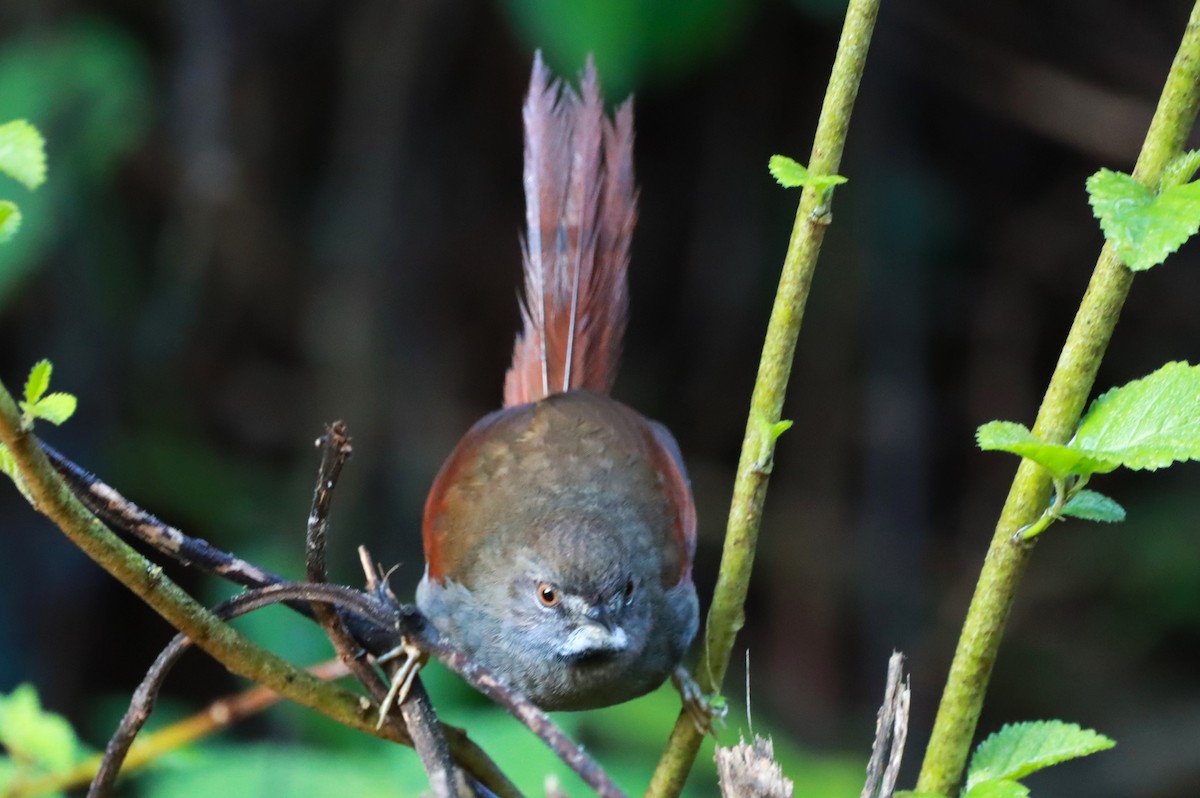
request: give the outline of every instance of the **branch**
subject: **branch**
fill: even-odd
[[[419,756],[435,795],[444,798],[454,795],[470,795],[471,791],[455,766],[428,695],[417,677],[400,709],[402,724],[395,715],[386,714],[387,685],[367,660],[367,653],[350,634],[333,605],[314,603],[312,607],[315,616],[335,648],[340,658],[368,691],[381,714],[380,723],[392,726],[395,732],[409,736]],[[330,425],[317,443],[321,450],[321,458],[306,532],[306,572],[310,582],[323,584],[326,580],[325,546],[329,512],[334,490],[342,469],[352,452],[351,440],[343,422],[337,421]],[[373,573],[367,569],[368,580],[373,582]]]
[[[783,402],[808,293],[826,227],[830,224],[829,191],[806,187],[800,201],[764,343],[738,468],[719,575],[707,623],[697,679],[704,693],[718,693],[727,668],[736,633],[743,625],[745,602],[777,434],[773,426],[780,420]],[[859,86],[880,0],[850,0],[839,44],[818,124],[808,170],[818,176],[838,173],[850,118]],[[702,739],[687,712],[681,712],[648,790],[648,796],[675,796],[681,791]]]
[[[916,790],[953,795],[964,770],[994,662],[1016,591],[1030,558],[1034,545],[1012,539],[1019,529],[1036,521],[1048,503],[1052,486],[1049,474],[1029,460],[1021,461],[984,562],[953,659]],[[1134,277],[1120,261],[1108,242],[1102,250],[1038,412],[1033,434],[1050,443],[1065,443],[1075,431]],[[1168,162],[1180,153],[1200,107],[1200,2],[1194,7],[1132,175],[1154,191]]]
[[[110,793],[134,738],[148,719],[163,683],[177,661],[192,646],[192,642],[184,633],[175,636],[159,655],[134,693],[128,709],[106,747],[105,753],[88,793],[88,798],[106,798]],[[212,613],[225,621],[263,607],[289,600],[307,599],[313,596],[315,587],[305,584],[283,583],[269,587],[258,589],[237,595],[221,603]]]
[[[8,446],[35,508],[52,520],[75,545],[146,603],[175,628],[195,641],[196,645],[233,672],[350,727],[377,736],[399,741],[390,729],[376,730],[373,716],[354,693],[336,685],[323,682],[277,656],[254,645],[185,593],[155,565],[119,539],[83,506],[51,466],[34,435],[20,427],[20,413],[6,387],[0,381],[0,442]],[[449,736],[457,757],[478,779],[501,795],[515,795],[519,792],[479,749],[457,730]]]

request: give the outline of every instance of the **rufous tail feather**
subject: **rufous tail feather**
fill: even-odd
[[[505,379],[504,406],[518,405],[578,387],[608,394],[616,375],[627,314],[627,273],[631,236],[637,216],[633,168],[633,113],[630,99],[617,108],[612,119],[606,117],[594,65],[589,57],[582,75],[579,94],[551,77],[539,53],[535,55],[530,87],[523,111],[525,135],[524,170],[527,231],[523,242],[525,293],[522,305],[523,330],[516,339],[512,364]]]

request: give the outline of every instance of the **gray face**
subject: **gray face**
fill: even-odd
[[[418,589],[418,605],[450,642],[546,709],[578,709],[614,704],[642,694],[659,685],[676,665],[695,632],[697,610],[694,590],[689,581],[664,592],[658,559],[651,553],[628,545],[629,538],[600,523],[577,523],[572,528],[548,532],[535,548],[512,549],[492,561],[509,563],[504,573],[476,572],[471,587],[448,581],[445,587],[427,578]]]
[[[569,664],[575,662],[597,664],[606,660],[618,660],[638,655],[644,648],[651,623],[650,608],[656,597],[646,597],[645,567],[640,568],[617,546],[615,551],[610,548],[608,562],[584,556],[550,558],[531,551],[523,551],[515,558],[516,564],[506,581],[504,598],[498,604],[507,607],[506,618],[499,619],[508,633],[537,649],[542,657],[553,658]],[[656,587],[651,578],[650,591]]]

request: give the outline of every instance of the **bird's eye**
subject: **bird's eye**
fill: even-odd
[[[542,582],[538,584],[537,593],[537,597],[541,604],[546,607],[554,607],[559,603],[560,599],[559,592],[555,586],[546,582]]]
[[[624,600],[627,602],[631,600],[635,591],[635,586],[634,582],[631,578],[626,584],[623,593]]]

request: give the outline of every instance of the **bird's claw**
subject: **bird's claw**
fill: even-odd
[[[376,728],[382,728],[392,708],[400,705],[405,701],[418,672],[428,658],[420,649],[404,640],[401,645],[375,658],[378,664],[383,664],[403,657],[403,661],[392,671],[390,687],[379,707],[379,717]]]
[[[680,694],[684,708],[700,735],[716,735],[716,725],[723,725],[728,709],[725,699],[717,694],[705,694],[695,680],[684,667],[680,666],[673,671],[671,678],[672,683]]]

